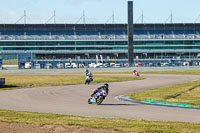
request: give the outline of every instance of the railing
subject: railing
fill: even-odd
[[[127,35],[0,35],[0,40],[127,40]],[[200,35],[198,34],[149,34],[151,35],[141,34],[139,35],[135,34],[134,37],[135,40],[166,40],[183,39],[191,40],[194,39],[200,39]]]
[[[0,51],[0,54],[16,54],[25,53],[42,54],[56,54],[54,53],[59,54],[79,54],[92,53],[96,54],[99,53],[103,54],[104,53],[127,53],[127,50],[31,50],[33,51],[26,50],[28,51],[20,50],[6,50],[4,51]],[[198,49],[179,49],[175,50],[171,49],[159,49],[157,50],[134,50],[134,53],[200,53],[200,50]]]

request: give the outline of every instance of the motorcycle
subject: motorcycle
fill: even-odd
[[[93,80],[92,76],[87,76],[85,82],[85,84],[90,84],[92,82],[90,81],[94,81]]]
[[[140,76],[138,72],[137,71],[133,71],[133,75],[138,76]]]
[[[90,104],[94,103],[98,105],[100,105],[108,94],[105,90],[98,90],[92,97],[88,99],[88,104]]]

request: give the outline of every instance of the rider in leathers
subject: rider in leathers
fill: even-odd
[[[91,96],[92,98],[94,95],[95,94],[100,90],[105,90],[108,96],[109,88],[109,84],[107,83],[105,83],[104,86],[102,86],[96,89]]]
[[[86,77],[85,84],[89,84],[92,80],[92,73],[87,69],[85,73],[86,75]]]

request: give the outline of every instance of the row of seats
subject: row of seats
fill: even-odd
[[[127,39],[127,35],[50,35],[52,36],[44,35],[9,35],[0,35],[0,40],[117,40]],[[134,35],[134,39],[200,39],[200,35],[198,34],[186,34],[188,35],[181,34],[173,35],[175,34],[170,34],[166,35],[162,34],[157,34],[153,35]]]
[[[182,34],[166,34],[168,35],[161,34],[158,34],[154,35],[134,35],[134,38],[137,39],[200,39],[200,34],[186,34],[188,35]]]
[[[0,34],[9,35],[15,34],[16,35],[20,35],[24,34],[31,35],[49,35],[62,34],[69,35],[73,34],[80,35],[100,35],[113,34],[113,33],[118,35],[121,34],[127,34],[127,31],[125,30],[118,30],[102,31],[71,31],[58,31],[54,30],[48,31],[42,30],[24,31],[6,31],[0,30]],[[200,32],[200,31],[194,30],[176,30],[164,30],[166,31],[161,30],[157,29],[159,30],[134,30],[134,34],[199,34]]]

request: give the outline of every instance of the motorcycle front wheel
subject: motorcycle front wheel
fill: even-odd
[[[88,100],[88,104],[92,104],[91,99],[90,97]]]

